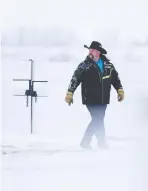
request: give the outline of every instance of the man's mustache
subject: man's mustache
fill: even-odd
[[[90,52],[89,57],[93,59],[94,59],[94,57]]]

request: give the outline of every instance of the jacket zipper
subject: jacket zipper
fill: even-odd
[[[98,72],[101,84],[102,88],[101,86],[102,93],[101,91],[102,95],[101,93],[102,98],[101,96],[102,105],[103,103],[103,84],[102,75],[100,75],[100,72],[97,65],[95,64]]]
[[[102,76],[102,105],[103,103],[104,99],[103,101],[104,96],[103,83],[103,73]],[[104,74],[106,77],[106,70],[104,66]]]
[[[101,77],[102,87],[102,105],[104,101],[104,99],[103,101],[104,96],[103,83],[103,72]]]

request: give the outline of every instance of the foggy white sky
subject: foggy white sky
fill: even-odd
[[[148,18],[147,8],[148,8],[148,0],[51,0],[2,0],[2,8],[1,12],[2,16],[2,28],[8,28],[21,26],[25,26],[38,27],[45,26],[47,27],[53,24],[58,25],[62,25],[72,27],[79,27],[76,29],[82,31],[86,29],[88,31],[97,28],[102,28],[106,27],[108,28],[112,27],[118,28],[122,28],[122,30],[127,31],[136,29],[136,31],[144,32],[146,29],[146,18]]]

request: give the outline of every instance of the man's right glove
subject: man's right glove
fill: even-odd
[[[73,93],[69,91],[68,91],[66,95],[65,100],[69,105],[69,107],[72,103],[73,105]]]
[[[124,97],[124,90],[122,89],[118,89],[117,94],[118,92],[118,100],[119,102],[123,101]]]

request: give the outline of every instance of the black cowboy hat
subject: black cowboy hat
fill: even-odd
[[[84,45],[85,48],[92,49],[90,48],[95,49],[99,51],[103,54],[107,54],[107,52],[103,47],[102,49],[102,45],[98,42],[96,41],[92,41],[92,42],[89,48],[87,45]]]

